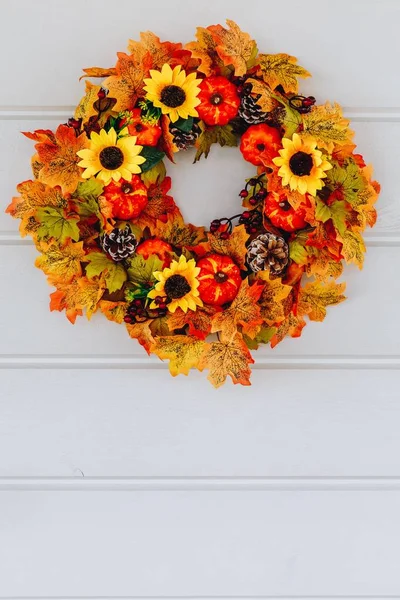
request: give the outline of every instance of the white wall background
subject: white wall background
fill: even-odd
[[[149,28],[165,39],[190,41],[196,28],[232,18],[256,38],[262,51],[293,53],[315,76],[302,87],[320,100],[339,100],[353,120],[360,151],[374,164],[382,187],[379,224],[369,234],[365,271],[346,269],[348,302],[331,309],[324,324],[308,324],[300,340],[288,340],[275,350],[258,351],[251,389],[228,385],[215,392],[201,373],[172,380],[163,364],[147,358],[123,330],[101,317],[71,326],[62,314],[48,312],[48,287],[43,274],[34,268],[35,248],[17,235],[18,223],[0,213],[0,598],[208,598],[356,598],[400,597],[400,386],[399,317],[400,205],[398,197],[400,118],[400,2],[393,0],[271,1],[185,0],[1,0],[0,198],[5,208],[18,182],[29,177],[29,158],[34,148],[17,132],[64,123],[84,90],[78,79],[81,67],[114,65],[116,51],[124,51],[128,39]],[[173,171],[173,191],[186,216],[201,224],[234,208],[238,192],[248,171],[237,150],[213,150],[209,160],[193,167],[187,155]]]

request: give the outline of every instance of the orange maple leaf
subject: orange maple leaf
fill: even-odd
[[[155,341],[151,331],[150,326],[152,322],[151,319],[140,323],[130,324],[126,325],[127,330],[131,338],[136,339],[145,349],[148,354],[150,354],[150,350],[152,345]]]
[[[270,342],[271,348],[273,348],[284,339],[287,335],[294,338],[301,336],[302,330],[306,323],[302,317],[296,316],[292,311],[284,321],[280,323],[275,332]]]
[[[113,321],[119,324],[123,323],[125,314],[127,309],[128,303],[121,301],[116,302],[105,300],[100,300],[99,307],[102,313],[106,316],[108,320]]]
[[[184,65],[190,57],[190,53],[188,50],[184,50],[181,43],[172,43],[168,41],[161,42],[159,37],[152,32],[147,31],[140,33],[140,42],[133,40],[129,40],[128,51],[133,55],[137,54],[137,52],[143,52],[143,49],[147,50],[151,56],[153,69],[161,69],[164,64],[169,64],[174,66],[178,65]]]
[[[235,76],[242,76],[246,74],[249,61],[256,56],[257,49],[255,41],[251,39],[250,35],[242,31],[234,21],[227,19],[227,24],[229,29],[219,26],[212,29],[214,38],[217,44],[216,51],[225,66],[233,66]]]
[[[298,314],[301,315],[307,314],[310,320],[317,321],[323,321],[326,315],[326,306],[333,305],[343,302],[347,298],[343,295],[346,285],[345,283],[334,283],[336,282],[323,283],[319,281],[312,281],[300,289],[298,304]]]
[[[49,282],[54,283],[59,282],[67,283],[71,281],[82,274],[82,270],[81,261],[83,261],[85,256],[85,252],[83,248],[83,242],[75,243],[71,242],[62,247],[54,243],[47,244],[44,242],[38,245],[38,249],[42,251],[42,255],[35,260],[35,265],[42,270],[49,276]]]
[[[114,111],[121,111],[133,108],[138,98],[144,95],[143,90],[144,78],[149,75],[149,71],[152,66],[152,59],[151,55],[146,48],[142,47],[133,55],[128,55],[124,53],[118,53],[118,60],[116,64],[116,70],[117,74],[107,77],[103,84],[109,91],[110,97],[115,98],[117,101],[114,107]]]
[[[246,252],[247,252],[246,245],[249,236],[246,232],[244,225],[239,225],[233,229],[232,234],[226,239],[222,239],[219,233],[213,234],[209,233],[208,238],[207,251],[215,252],[216,253],[230,256],[235,263],[242,269],[246,268],[245,262]]]
[[[216,388],[220,387],[225,381],[228,375],[230,376],[234,384],[251,385],[250,380],[251,371],[249,367],[254,361],[241,335],[237,333],[231,341],[223,341],[213,342],[205,345],[205,350],[201,357],[197,366],[198,370],[209,369],[208,379]]]
[[[63,125],[59,125],[55,133],[54,141],[50,138],[46,141],[40,141],[35,146],[40,161],[43,165],[39,172],[39,180],[51,186],[60,186],[64,193],[71,193],[75,191],[78,184],[82,180],[81,176],[82,170],[78,165],[80,159],[77,155],[78,151],[88,147],[89,142],[85,132],[76,137],[74,128]]]
[[[197,69],[207,76],[212,75],[217,73],[219,68],[223,64],[216,51],[217,43],[212,30],[221,26],[211,26],[206,28],[197,27],[196,32],[197,41],[192,41],[185,46],[192,54],[193,58],[197,59],[201,62]]]
[[[171,187],[171,177],[165,177],[161,183],[158,182],[149,186],[148,191],[148,203],[137,219],[135,219],[135,223],[143,229],[148,226],[152,234],[154,234],[157,227],[157,221],[166,219],[167,214],[173,214],[175,217],[180,216],[180,212],[172,196],[167,194]]]
[[[104,292],[105,284],[103,278],[96,278],[96,280],[90,280],[85,277],[77,277],[70,283],[60,282],[56,282],[57,291],[51,294],[50,309],[60,311],[65,310],[68,319],[75,324],[76,317],[81,315],[84,309],[89,320],[96,311],[100,300]]]
[[[263,320],[270,326],[279,323],[285,319],[285,304],[284,300],[288,297],[292,290],[291,286],[283,284],[281,278],[276,278],[270,279],[270,271],[262,271],[257,275],[264,283],[264,287],[261,294],[259,303]]]
[[[252,339],[257,334],[263,321],[260,311],[260,307],[257,303],[263,290],[264,286],[257,282],[250,286],[247,279],[244,279],[240,287],[236,297],[228,308],[222,312],[215,315],[212,320],[212,333],[219,332],[221,341],[229,342],[236,336],[238,324],[242,327],[242,332]]]
[[[173,313],[169,314],[167,321],[169,329],[172,332],[178,329],[182,329],[188,326],[189,335],[195,336],[199,339],[204,340],[211,331],[212,318],[218,310],[214,307],[204,305],[201,309],[199,306],[195,312],[191,311],[184,313],[180,308]]]
[[[195,246],[201,242],[205,237],[205,227],[198,227],[190,223],[186,223],[180,213],[174,212],[169,212],[165,221],[158,220],[157,225],[153,233],[157,236],[160,237],[173,246],[190,248]]]

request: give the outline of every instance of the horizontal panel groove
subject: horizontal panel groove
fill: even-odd
[[[0,600],[395,600],[400,598],[398,595],[297,595],[237,595],[200,596],[198,595],[183,596],[179,595],[145,596],[122,596],[114,595],[112,596],[16,596],[0,596]]]
[[[212,491],[221,492],[225,491],[244,492],[264,491],[293,492],[331,492],[400,491],[400,476],[374,476],[316,477],[296,476],[274,477],[262,476],[258,477],[240,476],[233,477],[221,476],[207,477],[203,476],[193,477],[167,477],[154,476],[128,477],[87,477],[83,476],[67,477],[17,477],[0,477],[0,492],[15,491],[37,491],[122,492],[147,492],[182,491],[195,492]]]
[[[154,357],[148,357],[143,350],[143,354],[134,354],[130,356],[102,355],[62,355],[54,356],[35,354],[37,355],[0,355],[0,369],[142,369],[167,369],[167,364]],[[384,369],[400,369],[400,356],[396,355],[384,356],[354,356],[338,355],[316,356],[312,355],[306,356],[297,355],[293,356],[274,356],[258,356],[252,369]]]
[[[367,246],[374,247],[400,247],[400,233],[378,233],[377,235],[367,232],[365,236],[365,242]],[[33,241],[30,237],[21,238],[18,231],[4,231],[0,233],[0,246],[14,246],[27,245],[31,246],[34,245]]]
[[[75,111],[75,106],[20,106],[8,106],[0,107],[0,120],[43,120],[54,119],[67,120]],[[355,122],[400,122],[400,107],[343,107],[345,116]]]

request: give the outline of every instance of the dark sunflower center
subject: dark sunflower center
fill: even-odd
[[[135,125],[135,129],[138,133],[139,132],[143,131],[144,128],[142,124],[139,123]]]
[[[260,150],[258,151],[263,152],[265,149],[265,144],[261,143],[260,143],[256,145],[257,150]]]
[[[302,176],[306,176],[310,174],[313,166],[313,160],[311,155],[301,151],[299,151],[293,155],[290,159],[289,164],[290,168],[294,175],[301,177]]]
[[[221,271],[217,271],[219,272],[215,273],[214,278],[217,283],[223,283],[227,281],[228,277],[229,276],[225,273]]]
[[[221,94],[217,93],[214,93],[210,98],[210,103],[216,106],[222,103],[223,102],[223,98]]]
[[[181,298],[191,291],[191,287],[184,276],[177,274],[171,276],[166,280],[164,288],[166,293],[169,298],[173,299],[177,299]]]
[[[101,164],[105,169],[114,170],[118,168],[123,164],[124,160],[124,156],[122,151],[118,147],[114,146],[109,146],[100,151],[99,158]]]
[[[186,99],[186,95],[184,91],[181,87],[174,85],[169,85],[164,87],[161,93],[160,99],[163,104],[169,107],[174,108],[182,105]]]

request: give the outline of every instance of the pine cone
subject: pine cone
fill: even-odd
[[[137,246],[137,241],[135,236],[131,231],[131,230],[128,224],[124,229],[114,228],[112,232],[108,234],[104,234],[102,241],[102,246],[105,252],[116,262],[126,259],[133,255]]]
[[[194,145],[200,132],[200,128],[195,122],[190,132],[186,132],[178,128],[173,125],[170,125],[170,132],[173,136],[173,142],[180,150],[184,150]]]
[[[242,94],[241,99],[241,104],[239,108],[238,115],[247,123],[251,125],[258,124],[268,121],[270,117],[270,113],[262,111],[261,107],[257,103],[253,96],[245,89]]]
[[[280,276],[288,264],[289,260],[289,247],[284,239],[271,233],[266,233],[260,235],[251,241],[248,247],[247,254],[247,261],[250,268],[253,272],[257,272],[261,270],[270,270],[271,274]]]

